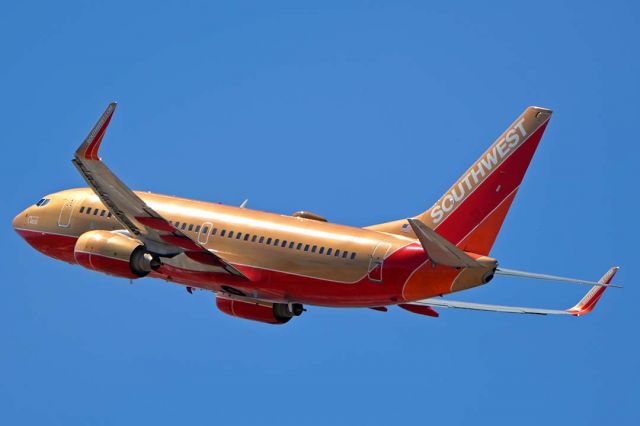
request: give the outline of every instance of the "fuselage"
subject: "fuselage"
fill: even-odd
[[[480,285],[485,271],[431,265],[419,241],[406,236],[335,224],[327,222],[145,192],[135,192],[143,201],[191,238],[228,261],[251,280],[244,280],[218,272],[196,262],[186,262],[178,257],[164,261],[162,267],[149,276],[185,285],[218,292],[231,290],[264,300],[328,306],[381,306],[401,303],[453,292]],[[33,247],[49,257],[76,264],[75,248],[78,238],[84,233],[95,229],[127,234],[123,227],[90,188],[80,188],[62,191],[44,197],[44,201],[28,208],[16,216],[12,226]]]

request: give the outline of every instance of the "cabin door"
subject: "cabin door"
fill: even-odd
[[[384,259],[392,244],[384,242],[382,242],[377,244],[371,256],[371,257],[368,269],[368,276],[370,281],[379,282],[383,282],[383,273]]]
[[[73,199],[65,199],[58,219],[58,227],[69,227],[71,219],[73,209],[74,201]]]

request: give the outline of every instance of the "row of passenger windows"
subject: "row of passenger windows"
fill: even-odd
[[[202,230],[202,234],[208,234],[211,230],[211,236],[219,235],[221,237],[255,243],[269,245],[276,247],[300,250],[306,252],[314,253],[354,260],[357,256],[356,252],[331,248],[299,242],[289,241],[282,239],[260,236],[253,234],[238,232],[231,230],[221,229],[218,234],[218,228],[214,227],[204,226],[190,224],[170,221],[170,223],[178,229],[198,233]]]
[[[98,216],[103,217],[111,218],[112,217],[112,213],[104,209],[100,210],[102,209],[87,207],[81,206],[79,210],[80,213],[84,213],[88,215]]]
[[[218,235],[222,237],[256,243],[270,245],[276,247],[292,249],[331,256],[354,260],[357,254],[349,251],[308,244],[298,242],[276,239],[269,237],[260,236],[253,234],[238,232],[231,230],[221,229],[219,233],[217,227],[212,227],[210,231],[208,226],[201,227],[201,225],[188,224],[184,222],[170,221],[171,224],[182,231],[189,231],[197,233],[201,232],[205,235],[211,231],[211,236]],[[113,213],[103,209],[87,207],[81,206],[78,212],[90,215],[111,218]]]

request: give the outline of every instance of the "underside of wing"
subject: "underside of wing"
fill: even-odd
[[[418,305],[443,308],[451,308],[472,310],[481,311],[487,311],[509,313],[548,315],[572,315],[568,311],[562,310],[543,309],[535,308],[497,305],[466,302],[457,301],[442,299],[426,299],[412,304]]]
[[[563,310],[526,307],[485,304],[457,301],[440,298],[433,298],[412,302],[410,305],[443,308],[449,308],[509,313],[544,315],[569,315],[578,316],[585,315],[592,311],[603,294],[605,290],[609,287],[612,280],[619,268],[617,267],[612,267],[602,277],[587,293],[577,304],[570,308]]]
[[[95,193],[126,230],[144,243],[149,250],[160,256],[172,257],[182,253],[196,262],[218,268],[222,271],[239,276],[244,276],[235,267],[182,232],[148,205],[116,176],[111,172],[98,155],[99,149],[108,125],[115,110],[116,104],[111,102],[103,114],[87,137],[77,150],[72,161],[80,173]]]

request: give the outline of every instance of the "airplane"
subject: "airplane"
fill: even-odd
[[[109,169],[98,155],[100,147],[116,107],[111,102],[71,160],[89,187],[65,190],[47,195],[17,215],[13,221],[14,230],[31,246],[47,256],[99,272],[131,280],[147,277],[157,278],[185,286],[190,293],[197,289],[214,292],[217,306],[224,314],[269,324],[283,324],[305,312],[305,306],[368,308],[386,312],[391,305],[422,315],[437,317],[439,307],[524,314],[581,316],[591,312],[607,287],[620,287],[610,283],[619,268],[613,266],[598,282],[505,269],[489,254],[552,114],[551,109],[529,106],[466,172],[427,210],[415,216],[359,228],[332,223],[320,215],[304,210],[287,215],[248,209],[246,201],[238,207],[132,190]],[[455,301],[441,297],[489,283],[496,275],[502,275],[588,285],[592,288],[575,306],[564,310],[494,305]]]

